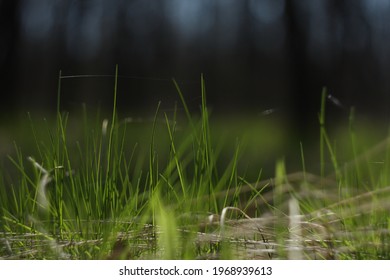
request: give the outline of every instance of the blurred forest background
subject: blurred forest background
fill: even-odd
[[[32,111],[54,112],[56,108],[58,74],[61,69],[63,75],[113,75],[116,63],[120,70],[119,89],[119,111],[130,116],[153,112],[160,100],[167,109],[179,99],[170,78],[176,78],[191,106],[198,109],[200,101],[200,74],[204,73],[209,105],[214,114],[242,114],[259,117],[270,117],[282,115],[288,119],[290,127],[302,136],[313,127],[317,129],[321,90],[324,85],[329,89],[329,115],[347,119],[350,107],[354,106],[359,114],[387,122],[389,117],[390,85],[390,0],[146,0],[86,0],[82,1],[44,0],[0,0],[0,37],[1,121],[6,122],[16,114]],[[110,110],[112,105],[113,77],[75,78],[62,80],[62,105],[64,110],[79,109],[82,103]]]

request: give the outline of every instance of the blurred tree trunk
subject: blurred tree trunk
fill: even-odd
[[[20,0],[14,0],[10,1],[2,0],[0,2],[0,76],[2,97],[0,115],[5,116],[14,111],[17,106],[18,97],[14,91],[14,87],[17,80],[16,73],[17,49],[19,37],[19,23],[18,19],[19,5]]]
[[[288,61],[290,78],[290,94],[288,98],[289,99],[290,113],[294,119],[292,125],[297,134],[296,136],[304,139],[310,129],[309,123],[316,119],[316,115],[312,113],[317,111],[316,102],[313,103],[313,97],[309,96],[314,92],[310,92],[310,88],[309,84],[311,83],[308,71],[307,40],[305,31],[302,27],[302,22],[304,19],[298,15],[298,8],[295,0],[286,0],[285,13],[286,25]],[[315,96],[321,96],[316,94]]]

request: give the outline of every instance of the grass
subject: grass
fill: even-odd
[[[286,161],[282,158],[272,160],[275,172],[271,178],[264,178],[262,167],[254,164],[258,152],[265,143],[274,144],[286,135],[272,126],[264,127],[277,136],[258,137],[252,132],[237,139],[228,134],[236,128],[234,120],[221,128],[212,123],[206,100],[206,88],[203,76],[200,83],[201,105],[199,114],[191,113],[178,83],[172,81],[184,109],[184,115],[175,110],[168,115],[158,103],[152,122],[138,122],[129,118],[121,118],[116,106],[118,95],[118,69],[116,69],[112,111],[108,119],[98,113],[93,119],[84,107],[82,121],[61,110],[61,72],[59,79],[57,114],[55,121],[39,122],[28,116],[30,148],[15,146],[15,151],[4,164],[0,176],[0,258],[5,259],[280,259],[386,259],[390,258],[389,237],[389,144],[387,140],[372,148],[364,148],[356,126],[356,116],[352,108],[346,135],[340,143],[334,143],[326,125],[325,109],[327,93],[323,90],[319,118],[319,175],[310,174],[308,164],[314,156],[311,152],[308,156],[304,144],[297,145],[302,170],[294,173],[287,172]]]

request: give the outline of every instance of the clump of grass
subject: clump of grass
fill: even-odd
[[[164,124],[158,123],[157,119],[161,113],[158,105],[151,127],[148,152],[138,150],[139,143],[132,146],[127,145],[131,136],[127,133],[129,122],[119,120],[116,108],[118,68],[116,69],[112,116],[91,127],[89,118],[84,114],[84,138],[72,143],[67,139],[73,135],[69,128],[69,114],[60,112],[61,86],[61,72],[59,80],[57,121],[54,129],[48,125],[46,134],[41,140],[32,120],[31,125],[36,145],[36,155],[24,155],[20,148],[16,147],[17,156],[8,158],[21,174],[17,181],[6,187],[11,192],[1,192],[2,208],[1,229],[4,248],[12,258],[73,258],[77,259],[104,258],[116,255],[119,246],[123,252],[119,255],[137,258],[196,258],[195,248],[189,249],[198,232],[197,228],[210,213],[217,213],[226,202],[213,196],[214,192],[232,178],[234,173],[232,166],[228,167],[221,181],[217,171],[215,153],[211,144],[205,93],[205,85],[202,77],[201,82],[202,103],[199,120],[190,113],[178,84],[174,82],[184,106],[189,126],[182,133],[177,129],[177,111],[170,116],[164,112]],[[167,157],[161,156],[161,152],[169,151]]]
[[[388,232],[389,184],[388,143],[360,155],[356,133],[353,128],[354,110],[350,115],[350,127],[352,160],[347,165],[340,161],[326,129],[325,109],[327,93],[323,89],[319,116],[320,132],[320,176],[307,172],[305,154],[301,143],[302,172],[288,174],[284,160],[276,160],[275,177],[261,181],[262,169],[253,183],[239,174],[238,166],[241,154],[241,145],[237,141],[229,163],[220,166],[219,155],[221,148],[213,145],[204,78],[200,79],[201,104],[199,113],[195,114],[189,110],[179,84],[172,80],[184,109],[184,119],[175,111],[170,114],[163,112],[159,103],[149,127],[139,127],[129,119],[121,119],[117,111],[118,89],[118,68],[116,68],[111,116],[107,118],[98,116],[92,122],[85,107],[82,122],[73,123],[68,113],[61,112],[61,71],[59,77],[57,115],[54,127],[47,122],[43,132],[29,116],[35,149],[27,155],[15,144],[15,156],[8,157],[20,175],[15,178],[7,178],[6,172],[0,172],[0,216],[0,256],[4,259],[210,259],[298,259],[385,259],[389,257]],[[387,157],[378,170],[368,164],[379,150]],[[73,128],[81,126],[83,131],[81,139],[74,140]],[[148,135],[135,142],[133,138],[138,137],[138,128]],[[327,158],[331,163],[331,169],[327,164]]]

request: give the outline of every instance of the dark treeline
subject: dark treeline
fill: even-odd
[[[360,112],[386,119],[388,115],[390,80],[387,76],[390,71],[390,20],[390,1],[384,0],[261,0],[243,1],[221,0],[163,0],[159,1],[131,0],[104,1],[2,0],[0,4],[0,63],[2,100],[0,104],[3,115],[28,110],[55,110],[57,86],[59,70],[65,75],[100,74],[114,74],[115,64],[119,65],[121,77],[119,81],[120,107],[127,111],[154,110],[159,100],[171,107],[173,100],[178,99],[170,78],[176,78],[191,104],[198,105],[200,92],[199,80],[202,72],[205,76],[209,103],[213,111],[261,114],[264,110],[273,109],[294,118],[297,124],[316,122],[322,86],[327,86],[330,94],[341,103],[333,102],[336,114],[354,105]],[[94,106],[111,106],[113,83],[112,77],[70,78],[62,80],[62,105],[70,111],[84,103]]]

